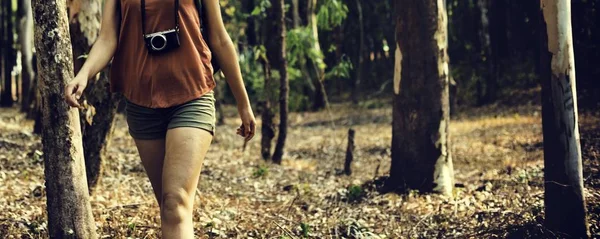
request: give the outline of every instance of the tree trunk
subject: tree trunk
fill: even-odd
[[[272,105],[275,90],[274,89],[274,83],[272,80],[272,75],[271,66],[269,60],[270,58],[274,58],[272,53],[274,50],[273,41],[267,40],[268,36],[272,35],[272,31],[273,27],[266,21],[258,23],[260,32],[259,37],[260,44],[266,46],[267,49],[266,54],[262,51],[256,51],[255,54],[259,54],[258,58],[262,64],[265,80],[263,88],[264,90],[263,97],[264,97],[263,101],[259,102],[261,111],[261,118],[262,122],[261,129],[261,156],[266,161],[271,160],[272,156],[271,152],[272,146],[272,142],[275,136],[275,127],[273,122],[275,117]],[[268,15],[270,18],[273,14],[273,11],[269,10]]]
[[[480,99],[479,105],[488,104],[494,102],[496,99],[497,85],[498,75],[496,75],[495,65],[491,59],[491,49],[490,36],[489,17],[488,19],[489,11],[489,4],[488,0],[478,0],[477,3],[479,10],[480,17],[479,18],[480,25],[479,32],[479,39],[481,50],[481,57],[480,57],[482,66],[486,67],[487,71],[483,75],[486,81],[485,86],[485,91],[483,95],[482,99]],[[484,79],[480,79],[481,82]]]
[[[355,130],[351,128],[348,132],[348,140],[346,154],[344,167],[344,171],[346,175],[350,176],[352,173],[352,163],[354,159],[354,154],[355,142],[354,137],[355,139]]]
[[[250,15],[251,14],[256,6],[254,0],[246,0],[241,2],[245,5],[245,13],[251,16],[249,16],[246,21],[247,21],[247,29],[248,29],[246,33],[248,45],[253,46],[259,45],[258,44],[258,38],[256,32],[256,21],[254,16]]]
[[[265,94],[264,99],[262,103],[262,108],[261,117],[262,121],[261,134],[261,155],[264,160],[271,160],[271,155],[272,141],[275,136],[275,131],[273,123],[275,116],[271,105],[272,97],[272,84],[271,68],[268,59],[262,59],[263,68],[265,73],[264,94]]]
[[[85,171],[83,149],[81,138],[81,131],[78,110],[74,108],[70,108],[64,100],[63,93],[66,82],[73,78],[72,56],[65,0],[33,0],[33,10],[35,22],[35,43],[39,61],[40,90],[42,97],[43,132],[42,137],[47,197],[48,223],[48,230],[50,238],[97,238],[89,197]]]
[[[393,134],[392,143],[392,161],[389,180],[387,186],[391,189],[417,189],[424,192],[432,191],[451,195],[453,187],[453,169],[448,138],[449,112],[449,86],[447,44],[447,18],[444,0],[396,0],[397,34],[396,62],[394,78]]]
[[[508,34],[507,13],[508,5],[507,0],[491,0],[488,11],[489,15],[489,21],[490,51],[490,69],[489,76],[486,81],[486,85],[482,94],[483,96],[480,100],[479,105],[491,103],[496,100],[497,94],[498,82],[500,81],[503,68],[503,62],[507,57],[509,49],[508,48]]]
[[[91,193],[100,179],[101,172],[101,162],[106,159],[106,152],[111,135],[114,118],[118,104],[121,98],[119,94],[111,94],[109,88],[109,71],[107,67],[94,79],[90,81],[83,95],[88,104],[87,108],[80,114],[83,137],[83,145],[85,156],[86,169],[88,184]],[[99,33],[101,19],[102,1],[98,0],[74,0],[70,2],[69,11],[70,21],[70,30],[73,50],[73,54],[75,58],[74,65],[75,73],[77,73],[85,61],[85,55],[89,52]]]
[[[361,0],[355,0],[357,7],[358,16],[359,32],[359,39],[358,62],[355,79],[353,83],[352,94],[352,100],[355,105],[359,103],[360,86],[363,75],[364,64],[365,40],[364,28],[363,13],[362,7]]]
[[[289,89],[289,85],[287,69],[286,49],[285,38],[286,33],[284,0],[276,0],[272,2],[272,6],[270,10],[272,15],[272,27],[271,25],[273,39],[271,41],[273,42],[271,50],[273,59],[268,59],[271,64],[277,63],[275,66],[279,72],[280,78],[280,85],[279,108],[280,114],[279,131],[274,153],[272,159],[274,163],[281,164],[287,135],[288,113]]]
[[[583,194],[582,162],[578,124],[575,69],[571,20],[570,1],[564,0],[541,0],[542,14],[541,29],[546,29],[540,34],[541,42],[541,56],[542,108],[543,136],[544,140],[545,214],[545,224],[549,229],[568,236],[575,238],[589,238],[589,232],[586,219],[585,198]]]
[[[33,89],[32,85],[35,74],[33,68],[33,64],[32,60],[33,56],[32,46],[33,40],[33,17],[31,9],[31,0],[21,0],[22,11],[23,10],[19,25],[19,37],[21,49],[22,80],[22,84],[21,112],[27,113],[30,110],[35,91]]]
[[[4,93],[4,74],[5,68],[4,70],[5,53],[4,55],[5,50],[3,46],[5,45],[5,35],[6,37],[5,30],[6,30],[5,25],[5,16],[4,18],[5,12],[5,5],[3,1],[1,4],[0,2],[0,101]]]
[[[12,83],[12,76],[11,72],[16,62],[16,57],[13,38],[14,38],[12,16],[13,16],[12,5],[13,1],[3,1],[2,4],[4,9],[3,14],[4,21],[3,34],[4,41],[2,45],[4,49],[4,67],[3,92],[0,99],[0,107],[12,107],[14,102],[13,98]]]
[[[313,80],[314,81],[313,85],[316,87],[315,95],[314,96],[312,109],[316,111],[327,107],[328,105],[327,94],[325,89],[324,80],[324,71],[321,67],[322,62],[309,61],[311,66],[312,66],[315,76]],[[318,31],[317,16],[317,0],[308,0],[309,7],[308,8],[308,25],[311,30],[312,36],[314,41],[313,48],[314,52],[321,52],[321,47],[320,47]]]

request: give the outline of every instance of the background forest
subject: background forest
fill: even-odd
[[[206,238],[531,238],[600,237],[600,15],[600,0],[572,0],[570,6],[576,79],[575,112],[579,117],[580,153],[575,159],[582,163],[583,200],[570,201],[564,194],[548,192],[548,162],[560,162],[551,149],[563,145],[546,139],[551,131],[543,99],[544,79],[550,79],[547,26],[538,0],[371,0],[220,0],[225,25],[238,50],[242,72],[259,125],[260,134],[246,144],[234,135],[239,123],[233,96],[221,74],[217,73],[218,132],[204,164],[193,217],[197,236]],[[47,219],[62,213],[47,205],[52,189],[45,183],[52,172],[43,172],[57,159],[46,147],[52,146],[56,152],[68,149],[60,140],[50,140],[50,130],[61,126],[44,119],[52,112],[68,112],[66,107],[47,104],[67,80],[49,75],[47,61],[60,54],[38,50],[47,45],[40,30],[48,25],[40,18],[45,0],[2,0],[0,8],[0,57],[0,238],[47,238],[57,226]],[[79,113],[87,181],[86,186],[99,238],[158,238],[160,229],[159,213],[124,118],[122,96],[108,93],[108,67],[85,89],[85,107]],[[73,53],[68,62],[77,73],[99,32],[103,0],[49,0],[59,13],[64,13],[70,48],[57,49],[59,53]],[[575,220],[565,219],[563,227],[552,224],[547,209],[555,197],[572,212],[582,208],[583,214],[573,213]],[[435,36],[445,33],[443,54],[427,48],[423,36]],[[428,74],[446,63],[448,74],[436,81]],[[445,158],[450,177],[437,177],[440,158]],[[425,116],[413,121],[408,111],[414,109]],[[577,231],[574,225],[585,225],[584,235]],[[424,128],[435,122],[435,134]],[[396,80],[402,75],[402,92]],[[418,69],[420,61],[429,63]],[[398,50],[399,45],[412,46]]]

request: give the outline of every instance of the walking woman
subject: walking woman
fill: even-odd
[[[150,180],[160,209],[162,238],[194,238],[192,217],[194,197],[204,158],[215,132],[215,101],[212,91],[214,87],[212,57],[215,57],[223,72],[237,102],[237,109],[243,125],[236,132],[248,141],[255,135],[255,120],[242,78],[234,46],[223,24],[219,0],[105,0],[100,34],[80,71],[65,89],[65,100],[73,107],[80,107],[79,100],[90,78],[95,75],[111,61],[111,92],[122,92],[127,101],[126,114],[130,134],[134,139],[143,165]],[[205,27],[207,39],[203,38],[200,25]]]

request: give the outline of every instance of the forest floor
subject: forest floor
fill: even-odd
[[[195,232],[201,238],[469,238],[561,238],[543,227],[543,159],[540,106],[524,103],[516,107],[493,106],[461,110],[451,122],[451,142],[457,186],[452,199],[433,194],[424,195],[413,192],[402,195],[392,193],[382,194],[375,190],[380,178],[388,174],[390,163],[391,123],[391,102],[368,102],[357,107],[346,104],[334,104],[330,112],[292,113],[283,166],[271,165],[260,159],[260,135],[242,151],[243,141],[234,134],[239,122],[233,109],[227,109],[226,124],[217,128],[217,135],[205,161],[194,209]],[[40,137],[31,134],[33,124],[15,109],[1,109],[0,115],[0,238],[46,238],[46,222],[43,165]],[[101,238],[157,238],[159,234],[159,212],[148,180],[145,175],[123,117],[119,114],[101,180],[92,197],[92,208]],[[593,237],[600,238],[600,114],[583,112],[580,117],[580,126],[589,224]],[[347,131],[351,127],[356,130],[356,148],[352,176],[340,175],[345,155]]]

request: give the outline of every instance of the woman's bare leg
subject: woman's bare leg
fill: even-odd
[[[162,237],[166,239],[173,238],[194,238],[192,216],[195,193],[199,179],[204,158],[212,140],[212,134],[205,130],[194,128],[183,127],[171,129],[167,132],[166,143],[166,155],[163,167],[162,176],[162,188],[161,219]]]
[[[160,139],[156,140],[135,140],[136,145],[143,165],[147,174],[149,178],[157,201],[160,207],[161,202],[162,188],[162,174],[163,166],[165,155],[165,139]]]

